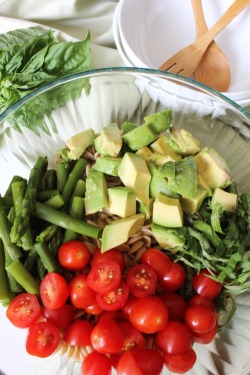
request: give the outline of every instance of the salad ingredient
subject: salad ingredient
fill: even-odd
[[[119,285],[121,281],[121,271],[120,267],[118,263],[112,260],[105,261],[99,262],[94,266],[93,266],[88,274],[87,279],[87,283],[89,287],[98,293],[102,294],[106,294],[116,289]]]
[[[52,310],[47,308],[42,309],[42,314],[46,321],[52,324],[61,330],[63,330],[67,328],[73,319],[74,311],[74,307],[70,304],[66,304],[61,307],[61,308]]]
[[[14,278],[19,285],[20,285],[29,293],[38,295],[39,293],[39,285],[35,278],[33,276],[18,259],[15,259],[15,260],[5,267],[8,274],[9,273]]]
[[[91,335],[93,328],[93,326],[89,321],[85,320],[75,320],[67,327],[65,333],[64,331],[63,340],[66,341],[69,345],[84,346],[90,346],[91,344]]]
[[[90,260],[91,256],[90,252],[86,245],[81,241],[77,240],[72,240],[64,243],[59,247],[57,254],[58,260],[61,266],[66,269],[73,271],[82,270],[86,267]]]
[[[171,292],[163,291],[158,293],[158,296],[163,300],[167,307],[168,311],[168,317],[169,321],[182,321],[187,307],[187,304],[185,300],[181,295],[176,292]]]
[[[79,309],[84,309],[95,304],[96,300],[96,292],[91,288],[89,286],[87,282],[87,274],[80,273],[80,274],[75,275],[71,281],[69,283],[69,292],[70,300],[74,307],[78,308]]]
[[[194,342],[202,344],[207,344],[211,343],[214,339],[218,331],[218,325],[216,324],[212,329],[207,332],[204,333],[192,332],[192,337],[194,341]]]
[[[163,367],[163,359],[161,355],[158,351],[152,349],[146,348],[138,348],[131,350],[125,351],[119,360],[117,366],[117,375],[131,375],[129,374],[138,375],[160,375]]]
[[[113,123],[108,125],[101,129],[100,133],[94,140],[94,144],[97,151],[98,152],[103,156],[117,157],[121,149],[122,145],[122,140],[120,130],[117,124]]]
[[[95,351],[86,356],[82,363],[81,367],[81,371],[82,375],[95,375],[99,374],[106,375],[111,375],[112,367],[110,359],[105,355],[102,354]]]
[[[85,205],[85,210],[86,214],[92,214],[97,212],[103,209],[108,207],[108,197],[107,186],[105,178],[103,173],[98,171],[94,169],[91,169],[88,174],[86,181]]]
[[[109,212],[120,217],[125,218],[136,214],[136,196],[133,190],[125,187],[114,187],[108,189],[109,208]]]
[[[74,135],[67,140],[66,145],[69,150],[68,155],[69,159],[76,160],[80,158],[80,157],[86,149],[94,143],[95,133],[93,129],[87,129],[76,135]]]
[[[143,334],[134,328],[130,323],[126,321],[121,321],[118,325],[122,332],[124,336],[123,352],[125,350],[127,350],[137,348],[144,348],[146,345],[146,340]]]
[[[197,293],[203,297],[210,299],[214,299],[218,297],[222,289],[222,284],[219,282],[212,279],[206,269],[202,269],[199,274],[196,274],[192,279],[192,284]]]
[[[184,283],[186,279],[186,273],[185,269],[182,264],[172,262],[170,269],[165,273],[161,274],[158,278],[158,282],[162,289],[168,291],[176,291],[181,288],[181,287]]]
[[[122,281],[115,290],[113,290],[106,294],[97,293],[96,298],[96,300],[98,304],[103,310],[108,311],[115,311],[122,308],[126,302],[129,294],[129,290],[127,285],[126,283]]]
[[[123,347],[124,339],[123,333],[116,322],[110,318],[106,317],[98,321],[92,331],[91,336],[91,340],[93,348],[100,353],[107,354],[117,353],[121,351]]]
[[[182,322],[172,321],[165,325],[163,329],[157,334],[156,339],[156,344],[163,350],[169,354],[174,355],[179,355],[184,354],[189,351],[192,347],[193,341],[190,331],[186,325]]]
[[[183,226],[183,213],[179,199],[168,197],[161,193],[158,193],[155,200],[153,204],[153,210],[152,219],[154,224],[160,225],[164,227],[174,228]]]
[[[120,265],[121,269],[121,272],[125,267],[125,262],[123,254],[118,250],[120,249],[115,248],[105,251],[107,252],[102,253],[100,248],[98,248],[94,253],[93,257],[91,261],[91,266],[93,266],[97,264],[98,262],[111,260],[115,261]]]
[[[136,297],[140,298],[148,296],[153,294],[156,288],[157,277],[153,269],[150,265],[144,264],[138,264],[129,269],[128,273],[127,274],[126,280],[130,293]]]
[[[172,262],[168,255],[160,250],[156,248],[148,248],[142,255],[140,259],[140,262],[144,264],[148,264],[154,270],[156,274],[159,278],[164,274],[170,270],[172,263]]]
[[[60,332],[58,328],[51,324],[47,322],[38,322],[33,324],[29,327],[27,336],[26,341],[26,349],[29,354],[32,355],[43,358],[47,357],[54,353],[57,348],[59,344],[60,338]]]
[[[183,374],[187,372],[192,369],[196,361],[196,354],[194,350],[195,349],[190,349],[189,351],[183,354],[177,355],[173,355],[166,352],[164,352],[164,362],[169,371],[179,374]]]
[[[39,318],[41,314],[41,307],[39,302],[36,296],[32,294],[28,293],[23,293],[16,296],[11,302],[6,311],[6,317],[10,320],[12,324],[19,328],[27,328]]]
[[[49,272],[44,278],[41,282],[40,287],[40,296],[43,304],[46,308],[51,309],[58,309],[62,307],[65,303],[69,296],[69,288],[67,283],[64,277],[59,274],[53,272]]]
[[[214,312],[208,307],[204,305],[194,305],[188,307],[185,313],[184,320],[186,325],[190,330],[192,332],[196,333],[200,333],[202,334],[211,331],[217,324],[217,322],[216,313]]]
[[[214,301],[208,298],[202,296],[198,294],[196,294],[192,296],[188,302],[189,307],[190,306],[195,305],[203,305],[209,307],[211,310],[215,312],[216,310],[216,306]]]

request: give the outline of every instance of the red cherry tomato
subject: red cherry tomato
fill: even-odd
[[[77,320],[73,322],[69,325],[69,326],[64,333],[63,338],[64,342],[65,340],[69,345],[84,346],[91,346],[91,335],[93,328],[93,326],[89,321],[85,320]]]
[[[222,284],[221,283],[214,280],[209,277],[209,273],[206,269],[202,269],[199,274],[195,275],[192,280],[192,284],[197,293],[204,297],[211,299],[214,299],[218,297],[220,293],[222,288]]]
[[[58,309],[62,307],[66,302],[69,295],[69,288],[66,280],[61,275],[54,272],[49,272],[44,278],[41,282],[40,287],[40,296],[43,304],[46,308],[51,309]]]
[[[102,314],[103,310],[98,304],[96,301],[94,304],[89,306],[85,307],[85,312],[89,314],[95,315],[99,315]]]
[[[124,322],[124,317],[121,311],[122,310],[108,311],[103,310],[103,312],[99,315],[98,320],[108,317],[115,321],[117,323]]]
[[[49,356],[54,353],[58,346],[60,341],[60,330],[53,325],[47,322],[39,322],[31,325],[28,330],[28,334],[26,340],[26,349],[29,354],[39,357],[44,358]]]
[[[132,307],[134,303],[135,302],[139,299],[138,298],[130,294],[129,295],[123,307],[122,308],[122,313],[125,319],[128,320],[129,320],[129,315]]]
[[[127,299],[129,294],[129,290],[126,283],[125,282],[121,282],[117,289],[113,290],[110,292],[106,294],[101,294],[97,293],[96,296],[96,301],[100,307],[104,310],[109,311],[115,311],[122,308],[124,305]]]
[[[183,354],[177,355],[172,355],[166,352],[164,354],[164,362],[169,371],[179,374],[183,374],[192,369],[196,361],[196,354],[194,350],[190,349],[189,351]]]
[[[101,319],[95,326],[92,331],[91,336],[91,342],[94,349],[99,352],[105,354],[119,353],[122,350],[124,342],[124,337],[122,332],[117,323],[110,318],[106,317],[108,318]]]
[[[166,253],[156,248],[148,248],[142,255],[140,259],[140,263],[146,264],[152,267],[158,277],[162,277],[162,275],[164,275],[170,270],[172,263],[171,259],[170,259]]]
[[[129,270],[127,274],[127,280],[126,278],[127,283],[130,293],[136,297],[141,298],[147,296],[148,296],[154,293],[156,287],[157,277],[153,269],[149,265],[145,264],[138,264],[129,269]]]
[[[110,360],[106,355],[93,351],[93,352],[87,355],[83,361],[81,367],[81,374],[84,375],[95,375],[99,374],[106,375],[111,375],[112,369],[112,365]]]
[[[202,344],[207,344],[211,343],[214,339],[218,331],[218,324],[216,324],[214,328],[211,330],[205,333],[197,333],[193,332],[192,335],[194,342],[196,342]]]
[[[117,262],[110,260],[100,262],[96,262],[98,263],[92,267],[88,275],[87,280],[89,287],[98,293],[102,294],[106,294],[116,289],[119,285],[121,281],[121,270],[120,266]]]
[[[63,330],[68,327],[73,318],[74,311],[74,307],[72,305],[66,304],[65,305],[58,309],[51,310],[46,308],[43,309],[43,315],[47,322],[51,323],[52,324],[58,328]]]
[[[171,321],[156,335],[156,344],[162,349],[166,352],[173,355],[177,355],[184,354],[192,348],[193,341],[191,333],[184,323],[175,321]]]
[[[96,293],[91,289],[87,283],[87,275],[85,274],[78,274],[70,281],[69,286],[69,294],[71,302],[75,307],[80,309],[83,308],[87,308],[87,307],[95,304],[96,302]]]
[[[181,288],[186,279],[186,272],[184,268],[180,263],[176,263],[172,262],[171,269],[170,267],[169,271],[162,275],[158,277],[158,282],[162,289],[167,291],[171,291],[174,292]]]
[[[92,268],[94,266],[99,262],[108,260],[115,261],[120,265],[122,271],[124,269],[125,265],[125,260],[123,255],[117,248],[113,248],[113,249],[108,250],[103,253],[102,254],[101,249],[96,250],[93,257],[91,264]]]
[[[168,321],[168,311],[166,306],[162,300],[158,297],[154,296],[147,296],[149,297],[144,297],[135,302],[132,306],[130,311],[129,318],[131,323],[135,328],[141,332],[151,334],[149,333],[154,333],[159,331],[164,328]]]
[[[168,315],[169,321],[179,321],[183,320],[184,316],[187,306],[187,304],[183,297],[178,294],[175,292],[170,292],[164,291],[157,294],[163,300],[166,305],[168,309]]]
[[[163,358],[159,352],[155,350],[147,348],[140,348],[136,349],[130,350],[124,352],[124,353],[119,360],[117,366],[117,375],[160,375],[162,371],[164,362]]]
[[[119,322],[118,325],[122,332],[124,336],[124,339],[123,350],[126,350],[138,348],[144,348],[146,344],[146,340],[142,333],[140,332],[136,329],[128,322]]]
[[[184,319],[186,326],[192,331],[190,332],[201,333],[205,333],[212,330],[215,327],[217,323],[216,315],[209,307],[201,305],[194,305],[188,307],[185,313]]]
[[[58,255],[58,260],[61,266],[66,269],[73,271],[81,270],[85,268],[89,262],[91,257],[91,254],[89,250],[85,244],[81,241],[77,240],[71,240],[64,243],[59,247],[57,257]]]
[[[32,294],[28,293],[22,293],[14,298],[10,303],[6,311],[6,315],[13,325],[19,328],[27,328],[38,319],[41,313],[41,307],[36,296]]]
[[[214,312],[216,312],[216,306],[214,301],[205,297],[200,296],[202,295],[196,294],[193,296],[192,296],[188,303],[188,306],[199,305],[207,306],[208,307]]]

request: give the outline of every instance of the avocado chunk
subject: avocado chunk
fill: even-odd
[[[76,134],[67,140],[66,145],[69,150],[68,154],[68,158],[74,160],[78,159],[83,153],[86,149],[88,147],[94,143],[95,135],[95,133],[93,129],[88,129],[86,130],[81,132],[77,134]]]
[[[180,247],[184,245],[185,243],[185,236],[186,228],[184,227],[176,229],[167,228],[156,224],[152,222],[151,229],[153,234],[158,243],[162,248],[171,250],[173,253],[173,251],[176,247]]]
[[[136,214],[129,217],[116,220],[105,226],[103,232],[102,237],[101,252],[104,252],[112,248],[120,245],[127,242],[130,237],[142,228],[145,218],[145,214]]]
[[[213,190],[207,183],[202,176],[198,173],[197,174],[197,184],[198,188],[199,186],[204,188],[207,192],[208,197],[213,195]]]
[[[149,204],[147,207],[144,203],[140,202],[139,203],[139,212],[145,214],[146,219],[150,219],[152,215],[153,209],[153,204],[154,200],[155,199],[151,198],[149,200]]]
[[[118,170],[118,174],[122,181],[125,186],[132,189],[135,193],[138,201],[144,203],[147,207],[149,204],[149,186],[151,178],[150,172],[144,159],[139,155],[127,152],[123,157]]]
[[[98,157],[93,167],[94,169],[104,173],[108,175],[114,176],[118,176],[118,168],[121,162],[122,158],[115,158],[107,156],[103,157]]]
[[[161,193],[158,193],[155,200],[153,204],[153,212],[152,219],[153,223],[166,227],[172,228],[181,227],[183,226],[183,213],[179,199],[168,197]]]
[[[124,134],[136,128],[137,126],[139,126],[134,123],[132,123],[128,121],[127,121],[123,123],[121,127],[122,131],[122,134]]]
[[[113,187],[108,189],[109,204],[109,208],[108,208],[110,213],[121,217],[124,218],[136,214],[136,197],[135,193],[132,189],[125,187]]]
[[[139,126],[128,132],[122,135],[122,138],[129,147],[134,151],[136,151],[142,147],[149,145],[151,143],[156,140],[157,136],[157,135],[151,128],[148,124],[144,124],[144,125]]]
[[[108,195],[106,181],[103,173],[92,168],[89,172],[86,181],[86,189],[84,201],[85,205],[85,211],[86,215],[95,213],[103,209],[108,207]]]
[[[149,193],[150,197],[155,198],[159,192],[167,196],[175,198],[179,198],[179,195],[170,189],[168,183],[167,179],[160,174],[159,169],[152,163],[149,164],[149,169],[152,177],[151,177],[149,189]]]
[[[197,188],[196,195],[194,199],[182,198],[181,199],[181,206],[183,211],[192,215],[199,210],[204,200],[208,195],[208,191],[201,186],[198,186]]]
[[[216,188],[212,197],[211,204],[211,206],[218,204],[227,212],[235,212],[237,207],[237,203],[238,199],[237,194],[230,193],[219,188]]]
[[[184,156],[193,155],[198,154],[196,153],[200,151],[200,145],[199,141],[195,139],[192,135],[184,129],[181,129],[175,128],[173,126],[168,143],[174,150],[177,154]]]
[[[144,118],[145,123],[150,125],[151,129],[156,133],[160,134],[161,133],[169,128],[172,122],[173,116],[171,108],[160,112],[154,113],[145,117]]]
[[[136,154],[142,156],[148,164],[151,162],[152,162],[157,166],[163,165],[163,164],[173,160],[170,156],[156,153],[152,152],[149,147],[145,146],[144,146],[137,151]]]
[[[121,149],[122,145],[122,141],[120,129],[116,123],[113,123],[103,128],[102,129],[99,135],[95,138],[94,143],[96,149],[102,156],[106,156],[117,157]]]
[[[207,147],[203,149],[195,156],[195,160],[198,172],[201,176],[212,189],[220,188],[224,188],[231,184],[233,180],[230,174],[229,168],[224,160],[221,155],[217,153],[212,147]]]
[[[159,154],[163,154],[164,155],[169,156],[174,160],[179,160],[181,159],[181,155],[177,154],[173,149],[168,143],[168,138],[165,136],[167,135],[162,135],[154,142],[150,145],[150,149],[154,152]]]

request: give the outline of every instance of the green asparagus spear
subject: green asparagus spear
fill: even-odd
[[[12,183],[17,182],[15,181],[20,181],[24,180],[25,182],[25,179],[23,177],[16,175],[11,179],[11,181],[4,195],[4,197],[11,196],[12,194]]]
[[[32,275],[18,259],[15,259],[10,265],[5,268],[28,293],[37,294],[39,294],[39,285],[35,279]]]
[[[69,211],[70,216],[74,217],[78,219],[82,219],[84,210],[84,198],[82,197],[77,197],[77,196],[73,198],[72,204]],[[66,229],[64,234],[63,241],[64,242],[77,238],[77,234],[74,232],[70,230]]]
[[[68,177],[69,169],[69,164],[63,160],[62,160],[58,163],[57,168],[57,189],[61,194],[63,190]]]
[[[52,189],[50,190],[45,190],[38,193],[37,200],[41,202],[43,202],[53,197],[58,194],[59,194],[59,191],[56,189]]]
[[[85,170],[87,163],[84,159],[80,158],[81,159],[78,159],[72,170],[69,174],[68,178],[63,189],[62,193],[63,199],[64,197],[65,202],[68,202],[73,192],[77,182],[82,175]]]
[[[48,169],[47,172],[47,184],[46,189],[49,190],[56,189],[57,179],[57,177],[56,170],[52,169]]]
[[[14,293],[18,293],[23,291],[23,289],[22,287],[11,274],[7,271],[8,283],[10,291]],[[12,262],[12,260],[5,246],[4,247],[5,266],[5,270]]]
[[[48,273],[49,272],[54,272],[61,273],[61,268],[55,257],[50,251],[48,247],[44,241],[38,241],[40,242],[36,242],[34,246],[41,259],[42,262]]]
[[[63,197],[59,192],[57,195],[55,195],[49,199],[44,202],[44,204],[54,208],[57,209],[61,208],[63,205],[64,207],[65,201]]]
[[[0,238],[0,300],[1,302],[10,300],[9,299],[9,293],[8,278],[7,273],[5,269],[5,263],[4,246],[2,241]]]

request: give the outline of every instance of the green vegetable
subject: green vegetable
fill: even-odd
[[[8,278],[5,268],[5,263],[4,246],[2,241],[0,238],[0,301],[8,301],[9,297],[9,293]]]
[[[17,258],[16,260],[12,262],[9,266],[6,267],[6,269],[15,279],[28,293],[37,294],[39,294],[39,285],[32,275]]]
[[[59,273],[61,272],[61,268],[59,264],[56,259],[50,251],[49,248],[44,241],[38,241],[40,242],[36,242],[34,246],[35,249],[39,255],[43,264],[47,271],[48,272],[55,272]]]

